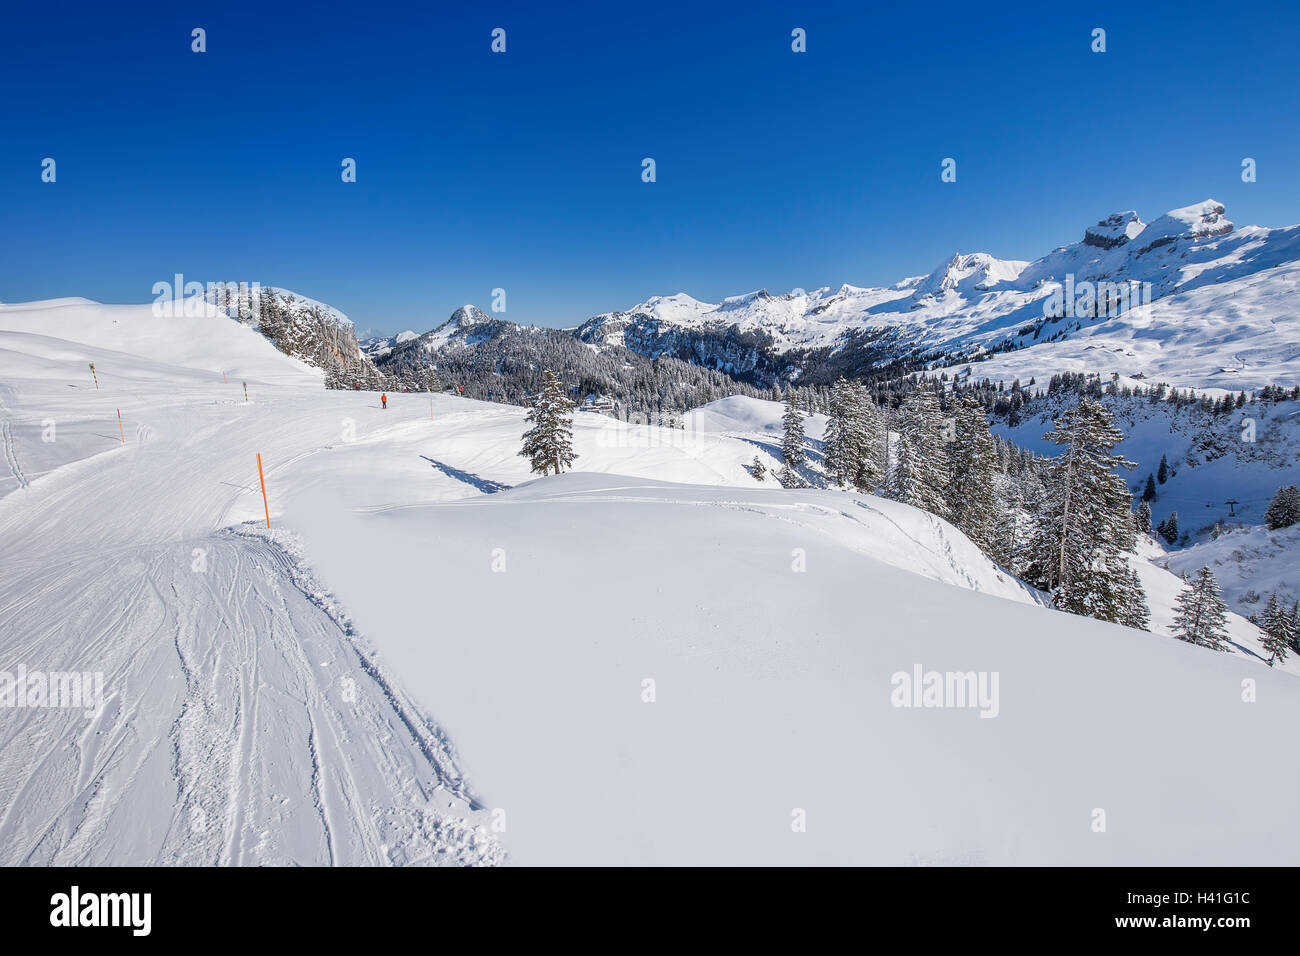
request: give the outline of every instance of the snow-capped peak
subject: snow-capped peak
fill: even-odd
[[[676,322],[687,321],[713,309],[717,306],[698,300],[683,291],[669,296],[655,296],[627,310],[627,314],[644,314],[669,321]]]
[[[1000,283],[1014,281],[1028,263],[1014,260],[1001,260],[987,253],[956,254],[921,280],[913,297],[939,296],[949,292],[965,293],[986,291]]]
[[[492,321],[492,317],[472,304],[466,304],[454,311],[450,318],[449,322],[461,328]]]
[[[1225,208],[1223,204],[1208,198],[1203,202],[1172,210],[1157,218],[1134,238],[1134,244],[1139,254],[1148,250],[1183,239],[1198,239],[1225,235],[1233,231],[1234,224],[1225,217]]]
[[[774,297],[765,289],[760,289],[755,291],[735,296],[726,297],[716,309],[730,311],[747,308],[756,303],[770,302]]]

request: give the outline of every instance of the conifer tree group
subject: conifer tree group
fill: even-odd
[[[986,553],[991,552],[997,532],[1000,503],[996,485],[997,459],[995,444],[982,405],[970,399],[961,399],[956,404],[951,441],[948,452],[949,480],[944,495],[952,522],[964,531],[968,538]]]
[[[945,438],[950,426],[943,416],[934,392],[921,386],[904,400],[897,422],[898,439],[895,446],[892,467],[886,481],[886,496],[945,518],[952,514],[945,494],[950,478],[950,465]]]
[[[824,465],[827,473],[836,483],[865,492],[875,491],[884,473],[881,462],[882,432],[880,417],[873,399],[863,388],[841,379],[832,387],[826,432]]]

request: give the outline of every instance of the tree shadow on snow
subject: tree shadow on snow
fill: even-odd
[[[437,469],[453,479],[470,485],[485,494],[490,494],[510,489],[512,486],[507,485],[466,472],[426,456],[419,456],[429,462]]]

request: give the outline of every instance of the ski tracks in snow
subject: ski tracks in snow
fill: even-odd
[[[503,849],[482,827],[445,736],[387,681],[372,654],[303,567],[268,533],[239,529],[185,542],[150,546],[130,555],[85,553],[55,562],[24,562],[0,569],[0,594],[20,595],[5,608],[7,668],[21,660],[29,670],[103,672],[105,705],[97,713],[65,708],[5,708],[0,725],[0,863],[74,865],[496,863]]]
[[[20,466],[17,456],[11,420],[6,414],[6,406],[0,401],[0,446],[2,446],[4,460],[19,489],[27,488],[30,483]]]

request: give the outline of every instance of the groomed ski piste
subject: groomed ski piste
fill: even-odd
[[[1151,547],[1139,567],[1152,607],[1153,634],[1062,614],[986,558],[946,521],[877,497],[826,489],[784,490],[749,474],[753,456],[777,464],[780,405],[732,397],[690,414],[685,431],[575,416],[576,471],[538,480],[518,453],[526,410],[439,395],[354,392],[324,390],[321,375],[227,317],[156,318],[148,307],[60,301],[0,306],[0,672],[102,674],[102,707],[0,706],[0,861],[8,865],[803,864],[1300,864],[1300,820],[1281,809],[1300,788],[1300,766],[1278,744],[1300,718],[1298,667],[1266,668],[1253,625],[1231,617],[1232,653],[1217,653],[1169,639],[1170,606],[1181,584]],[[899,706],[896,675],[977,673],[996,694],[961,706]],[[256,460],[261,454],[269,503],[268,531]]]

